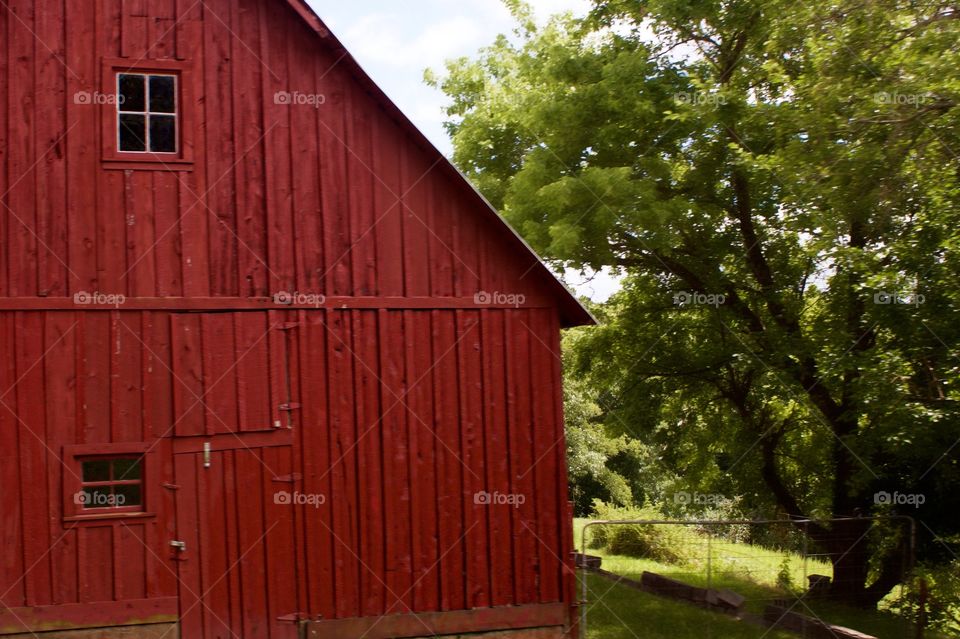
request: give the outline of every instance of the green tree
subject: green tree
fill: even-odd
[[[734,493],[750,511],[822,518],[850,518],[893,510],[874,496],[876,492],[924,493],[927,503],[907,513],[921,518],[920,531],[958,529],[958,393],[960,178],[960,11],[954,3],[859,0],[598,0],[585,20],[562,15],[538,29],[520,0],[510,0],[519,25],[513,37],[501,36],[475,59],[454,60],[443,80],[427,77],[446,92],[456,162],[528,240],[559,267],[612,268],[624,275],[624,289],[601,310],[603,326],[576,340],[576,369],[600,390],[606,424],[653,446],[665,466],[689,481]],[[809,527],[813,541],[835,557],[835,594],[871,606],[903,577],[898,554],[873,541],[865,522],[853,520]],[[931,533],[923,553],[935,554]]]

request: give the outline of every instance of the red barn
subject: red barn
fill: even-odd
[[[0,349],[0,540],[0,636],[241,638],[442,636],[473,632],[553,639],[568,630],[573,596],[558,353],[560,328],[591,322],[589,315],[474,190],[376,87],[302,0],[6,0],[0,9]]]

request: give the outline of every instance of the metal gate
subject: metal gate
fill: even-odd
[[[871,550],[884,543],[892,555],[886,560],[898,562],[902,575],[909,575],[914,563],[915,525],[909,516],[818,520],[600,520],[587,522],[582,528],[579,557],[581,596],[581,637],[587,637],[592,609],[600,619],[621,623],[630,631],[623,636],[644,638],[644,623],[634,627],[603,600],[614,589],[625,587],[637,591],[631,601],[656,603],[650,610],[684,604],[702,609],[689,615],[702,621],[702,636],[723,638],[731,623],[756,625],[756,636],[845,637],[839,625],[866,633],[878,624],[862,621],[866,628],[857,628],[859,609],[845,606],[841,601],[846,579],[871,572]],[[878,636],[896,638],[917,637],[914,623],[890,614]],[[837,531],[829,545],[819,540],[824,530]],[[903,579],[887,600],[903,595]],[[589,586],[603,579],[603,589]],[[628,596],[618,589],[618,598]]]

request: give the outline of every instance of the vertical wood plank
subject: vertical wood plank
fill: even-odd
[[[234,526],[234,522],[228,519],[226,503],[234,495],[226,490],[232,477],[227,478],[223,453],[216,453],[209,468],[204,468],[198,459],[196,464],[197,486],[199,544],[203,543],[201,556],[195,558],[199,564],[200,577],[198,594],[203,594],[204,604],[199,606],[202,610],[204,637],[228,637],[240,632],[232,633],[230,627],[230,584],[229,573],[235,569],[234,560],[229,553],[228,544],[213,542],[222,538],[225,532]]]
[[[203,584],[201,580],[202,559],[198,551],[200,549],[198,468],[201,462],[198,455],[174,455],[175,465],[176,481],[180,488],[176,492],[176,505],[177,539],[185,542],[187,551],[180,553],[171,549],[166,551],[165,556],[175,557],[181,561],[170,562],[175,563],[181,585],[179,589],[180,622],[180,633],[185,637],[203,637],[203,606],[200,599],[203,592]]]
[[[144,436],[142,418],[142,345],[140,313],[130,313],[110,312],[111,384],[111,422],[112,442],[143,442]]]
[[[9,115],[11,106],[9,98],[1,98],[0,103],[0,245],[9,247],[10,226],[12,222],[8,200],[8,173],[10,140],[12,135]],[[11,96],[10,85],[10,68],[9,45],[1,45],[0,50],[0,96]],[[9,254],[0,255],[0,295],[5,296],[9,294]],[[8,11],[0,11],[0,34],[4,35],[5,41],[9,42],[9,22],[11,18]]]
[[[10,145],[8,165],[9,192],[7,198],[9,209],[9,232],[7,249],[10,256],[10,296],[34,296],[37,292],[37,253],[36,182],[38,153],[35,137],[37,123],[35,107],[38,98],[34,81],[37,42],[33,36],[36,26],[34,19],[35,3],[28,0],[18,0],[8,4],[5,10],[11,13],[12,21],[9,25],[7,46],[10,59],[10,83],[19,89],[6,95],[9,106],[9,127],[18,142]],[[42,156],[46,155],[47,149],[42,149]]]
[[[337,617],[360,616],[359,578],[361,569],[357,557],[358,549],[358,486],[355,417],[353,358],[348,346],[352,341],[349,311],[332,311],[327,313],[328,357],[330,408],[331,467],[330,476],[332,485],[330,498],[333,504],[334,569]]]
[[[460,409],[460,435],[462,450],[462,459],[465,469],[463,477],[464,531],[467,556],[467,605],[472,608],[486,607],[490,605],[488,525],[488,518],[500,517],[504,507],[497,504],[485,503],[477,495],[496,491],[496,486],[487,486],[482,474],[486,461],[483,425],[481,343],[478,311],[455,311]]]
[[[533,443],[532,439],[531,384],[529,333],[520,320],[525,320],[525,311],[512,311],[507,314],[508,372],[508,397],[511,494],[524,496],[524,504],[516,508],[511,508],[515,565],[515,596],[517,605],[537,602],[538,596],[537,576],[539,561],[536,538],[535,497],[533,490]]]
[[[329,295],[339,295],[350,294],[353,253],[350,244],[351,231],[348,210],[349,183],[346,169],[345,126],[344,122],[346,103],[343,75],[335,68],[336,62],[331,56],[323,55],[319,61],[321,82],[319,86],[326,99],[323,109],[318,110],[320,170],[322,189],[322,204],[326,289]]]
[[[193,171],[178,174],[180,239],[183,294],[189,296],[206,296],[210,294],[210,268],[209,224],[211,216],[208,199],[208,188],[209,182],[205,162],[199,161],[194,164]],[[206,18],[206,5],[188,0],[177,0],[177,56],[196,64],[192,79],[192,103],[183,106],[194,114],[192,137],[192,143],[200,155],[207,150],[207,128],[210,121],[221,116],[211,110],[205,96],[203,65],[203,39],[201,15]]]
[[[114,537],[111,525],[102,526],[78,528],[77,533],[79,540],[79,565],[85,567],[80,572],[79,599],[82,604],[114,600],[115,594],[114,585]]]
[[[295,290],[295,261],[293,249],[293,211],[290,132],[291,111],[313,108],[309,105],[286,103],[276,97],[283,92],[302,92],[303,88],[291,86],[286,41],[289,37],[288,7],[277,3],[263,3],[261,12],[260,33],[263,61],[262,88],[264,121],[270,123],[264,137],[266,193],[266,228],[267,254],[269,258],[268,288],[270,292]]]
[[[172,366],[173,373],[174,433],[179,436],[201,435],[205,433],[205,409],[203,403],[205,399],[205,372],[203,368],[202,331],[199,317],[195,315],[186,315],[170,314],[171,330]]]
[[[379,315],[379,331],[378,338],[380,359],[379,366],[382,387],[383,407],[381,413],[381,422],[383,458],[383,522],[386,532],[384,544],[386,558],[385,567],[386,595],[385,614],[399,614],[412,610],[411,549],[412,545],[411,530],[413,519],[421,516],[411,512],[411,494],[416,488],[409,474],[409,425],[407,420],[408,384],[406,377],[406,344],[410,344],[411,335],[405,331],[404,312],[380,310]]]
[[[504,322],[505,312],[486,310],[481,312],[481,323],[483,346],[483,396],[486,400],[485,413],[485,429],[487,457],[485,468],[487,486],[510,486],[506,387],[507,361],[505,357]],[[515,563],[513,553],[510,514],[498,511],[489,518],[491,602],[494,606],[510,605],[514,603],[514,590],[511,577]]]
[[[43,363],[45,383],[49,396],[57,399],[47,404],[47,433],[48,445],[55,452],[59,451],[61,446],[75,443],[77,377],[76,372],[77,320],[74,313],[48,313],[44,318],[44,359]],[[50,537],[54,545],[50,552],[53,583],[52,604],[72,603],[77,601],[77,562],[76,531],[65,531],[61,519],[63,515],[62,499],[70,496],[61,496],[62,475],[72,472],[66,464],[61,464],[58,471],[47,473],[47,490],[50,497]],[[8,388],[0,378],[0,389]]]
[[[147,7],[147,42],[148,46],[147,55],[148,59],[172,59],[176,53],[176,21],[177,15],[176,0],[148,0]]]
[[[234,335],[234,314],[220,314],[204,313],[201,318],[204,370],[210,373],[206,380],[204,402],[206,432],[210,435],[229,432],[239,432],[236,361],[237,363],[237,352]]]
[[[143,599],[146,595],[146,582],[145,567],[147,550],[144,535],[144,526],[140,524],[122,524],[113,526],[114,538],[115,591],[117,600],[132,599]]]
[[[154,206],[153,210],[155,237],[152,252],[156,265],[156,294],[162,297],[178,297],[183,295],[182,268],[180,253],[179,188],[179,178],[176,174],[157,171],[154,175]]]
[[[554,393],[562,393],[553,376],[555,359],[560,355],[551,349],[551,324],[549,320],[553,311],[538,309],[528,311],[528,330],[531,334],[531,364],[535,379],[542,381],[532,384],[532,393],[534,450],[533,454],[536,503],[536,524],[540,571],[540,602],[561,601],[560,577],[563,560],[562,528],[556,524],[564,521],[566,499],[561,500],[555,487],[558,479],[567,475],[560,475],[557,460],[564,448],[562,429],[556,427],[554,407]]]
[[[154,172],[128,171],[125,176],[124,185],[125,207],[126,213],[125,226],[127,234],[128,289],[131,296],[156,296],[156,284],[157,258],[155,238],[155,203]]]
[[[302,313],[300,347],[301,351],[302,373],[299,378],[303,407],[302,426],[299,430],[302,443],[304,491],[324,495],[326,501],[317,509],[308,509],[305,515],[304,535],[301,542],[305,547],[307,558],[305,566],[307,581],[307,608],[311,615],[321,615],[325,618],[333,617],[335,608],[334,577],[334,542],[332,536],[334,496],[331,491],[331,474],[335,471],[330,449],[331,435],[328,390],[327,331],[325,324],[326,311]]]
[[[234,111],[237,219],[239,283],[241,296],[266,296],[269,292],[266,269],[266,225],[263,143],[265,129],[261,111],[262,97],[262,75],[259,16],[258,8],[261,3],[254,0],[241,0],[234,4],[233,27],[237,43],[242,42],[245,46],[235,46],[232,59]]]
[[[345,92],[346,108],[344,112],[346,117],[347,172],[349,184],[349,196],[350,238],[353,294],[363,296],[374,295],[377,284],[377,249],[374,225],[376,216],[373,196],[374,184],[380,177],[372,175],[373,157],[371,132],[373,128],[369,96],[360,90],[352,81]]]
[[[209,217],[211,293],[216,296],[241,294],[238,284],[236,228],[237,224],[235,200],[236,179],[234,167],[237,124],[234,120],[233,77],[232,72],[234,49],[245,45],[235,40],[228,27],[233,20],[233,3],[223,0],[208,0],[205,4],[206,18],[203,22],[204,47],[203,70],[207,109],[218,116],[207,119],[207,151],[205,155],[211,183],[208,199],[211,210]]]
[[[266,318],[261,314],[236,313],[235,318],[236,344],[236,366],[238,414],[241,431],[271,430],[273,426],[272,421],[273,409],[271,405],[269,387],[270,370],[269,365],[269,328]]]
[[[436,413],[435,429],[437,444],[437,493],[439,524],[439,540],[441,587],[441,609],[446,611],[466,608],[465,585],[466,566],[463,538],[464,505],[462,501],[463,463],[461,457],[457,386],[450,381],[458,378],[457,358],[448,356],[456,343],[454,317],[450,312],[432,311],[433,349],[433,360],[437,363],[433,370]]]
[[[36,143],[45,161],[38,164],[36,176],[38,253],[39,292],[53,296],[65,295],[67,278],[66,171],[66,141],[62,138],[65,131],[66,87],[65,76],[72,72],[65,69],[64,2],[58,1],[43,5],[43,10],[38,13],[36,23],[36,85],[39,98],[35,108],[37,120]]]
[[[240,588],[241,616],[243,620],[243,636],[256,637],[268,637],[270,633],[266,598],[267,584],[265,571],[264,516],[266,507],[263,496],[264,468],[256,450],[238,450],[234,452],[235,462],[235,492],[233,496],[240,514],[238,518],[238,545],[239,554],[236,559],[240,577]]]
[[[0,533],[13,550],[0,554],[0,585],[3,589],[0,593],[0,603],[8,607],[19,607],[25,605],[25,589],[22,575],[24,570],[23,543],[23,514],[19,493],[15,490],[1,490],[0,495],[0,506],[4,515],[0,520]],[[19,486],[21,481],[19,457],[18,435],[22,428],[17,418],[17,399],[14,390],[17,379],[16,357],[0,357],[0,481],[2,486]],[[16,321],[13,313],[2,313],[0,317],[0,339],[7,344],[16,344]]]
[[[67,125],[66,129],[67,177],[66,223],[68,228],[68,251],[71,279],[67,293],[82,291],[92,292],[97,289],[96,216],[97,188],[98,184],[96,158],[99,152],[96,133],[100,120],[97,108],[90,104],[79,104],[76,98],[80,93],[91,94],[99,89],[96,31],[97,11],[92,11],[90,0],[66,0],[66,23],[72,26],[65,30],[66,56],[72,73],[67,72]]]
[[[433,404],[434,396],[432,333],[432,314],[428,311],[419,312],[405,311],[404,315],[405,339],[405,363],[407,371],[408,396],[405,402],[409,411],[408,426],[410,441],[410,480],[411,486],[410,509],[411,531],[413,546],[413,575],[414,580],[413,605],[417,611],[439,610],[440,567],[440,553],[438,545],[437,463],[438,451],[436,432],[440,423]]]
[[[293,236],[291,249],[295,252],[296,289],[307,293],[320,294],[325,292],[323,239],[323,222],[321,214],[321,180],[318,143],[319,127],[318,121],[319,110],[328,108],[324,103],[313,108],[307,106],[291,109],[289,134],[292,157]],[[291,87],[311,95],[322,95],[317,80],[317,65],[311,60],[305,59],[305,52],[312,49],[312,35],[298,30],[287,34],[286,42],[289,64]]]
[[[375,231],[377,258],[381,266],[377,271],[378,279],[378,294],[382,296],[402,296],[404,292],[403,228],[402,223],[404,212],[401,198],[403,190],[401,180],[400,155],[403,150],[403,139],[394,122],[382,117],[376,117],[372,125],[376,131],[373,152],[373,169],[378,178],[373,184],[374,206],[377,218]]]
[[[110,314],[102,312],[80,313],[81,349],[79,365],[80,373],[80,394],[78,405],[81,409],[81,423],[83,431],[80,437],[81,443],[101,443],[111,441],[110,416],[110,384],[103,382],[110,377]]]
[[[426,296],[430,294],[429,249],[431,243],[428,229],[425,222],[432,202],[432,194],[423,176],[429,171],[429,165],[417,148],[412,145],[405,149],[401,157],[403,191],[402,196],[403,252],[404,258],[405,294],[409,296]]]
[[[278,491],[290,491],[292,484],[278,480],[280,476],[288,476],[292,471],[292,453],[288,447],[263,448],[263,486],[265,517],[265,570],[267,582],[266,592],[268,616],[270,623],[270,637],[278,639],[293,638],[297,636],[296,625],[278,619],[299,612],[296,574],[298,570],[294,541],[295,512],[304,508],[278,502],[274,498]]]

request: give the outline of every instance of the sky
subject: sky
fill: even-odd
[[[309,4],[373,79],[440,151],[449,156],[453,149],[443,127],[446,96],[423,83],[423,71],[429,67],[442,75],[446,60],[462,56],[472,56],[481,48],[491,43],[498,34],[511,32],[514,24],[509,12],[500,0],[341,0],[308,0]],[[589,282],[576,271],[568,271],[563,277],[576,291],[597,301],[603,301],[617,288],[616,279],[600,273]],[[589,9],[589,0],[529,0],[541,22],[554,13],[569,11],[581,16]]]

